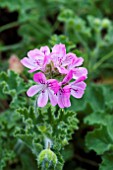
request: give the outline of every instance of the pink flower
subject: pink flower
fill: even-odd
[[[70,95],[71,95],[76,98],[81,98],[83,96],[85,88],[86,88],[86,84],[87,83],[83,82],[86,78],[87,77],[83,76],[79,78],[75,81],[70,83],[68,82],[72,79],[73,75],[73,71],[71,70],[65,77],[63,80],[60,84],[60,88],[58,92],[58,104],[60,108],[69,107],[71,106],[70,99]],[[65,84],[69,83],[68,85],[64,86]]]
[[[77,67],[79,68],[75,68],[71,69],[73,70],[73,77],[74,79],[78,79],[80,77],[84,76],[86,80],[87,78],[87,76],[88,72],[86,68],[82,67]]]
[[[37,70],[41,70],[43,71],[45,70],[45,66],[49,63],[50,59],[49,60],[50,51],[48,47],[49,46],[44,46],[40,48],[40,50],[38,49],[30,50],[27,55],[28,55],[28,59],[27,57],[24,57],[21,61],[22,64],[26,67],[30,69],[29,73],[30,72],[33,72]]]
[[[86,88],[86,83],[84,82],[83,81],[87,78],[83,76],[79,78],[75,81],[71,83],[70,84],[71,91],[71,95],[76,98],[81,98],[83,96],[85,88]]]
[[[62,82],[62,85],[64,85],[68,83],[70,84],[68,85],[70,88],[71,95],[76,98],[81,98],[83,96],[85,88],[86,88],[86,84],[87,83],[83,82],[86,78],[87,77],[83,76],[80,77],[75,81],[69,83],[69,82],[73,77],[73,70],[71,70],[65,77]]]
[[[65,63],[67,62],[68,63],[67,68],[69,70],[70,70],[83,64],[84,59],[81,57],[78,58],[75,54],[70,52],[70,54],[69,52],[66,56]]]
[[[65,67],[65,63],[64,62],[66,58],[66,50],[65,45],[60,43],[61,44],[56,44],[52,49],[51,58],[54,64],[54,68],[55,67],[60,71],[58,72],[66,74],[67,73],[67,69]]]
[[[71,90],[70,85],[64,85],[66,84],[72,79],[73,75],[73,71],[70,71],[65,77],[62,82],[59,83],[60,87],[59,91],[58,92],[58,104],[60,108],[70,107],[71,106],[70,99]]]
[[[30,98],[31,97],[38,93],[39,91],[38,101],[37,99],[37,104],[39,107],[43,107],[47,104],[48,100],[48,98],[49,98],[52,105],[55,106],[57,103],[57,97],[56,93],[58,92],[59,88],[58,81],[54,79],[52,79],[46,80],[46,78],[44,74],[40,72],[33,75],[35,76],[33,77],[34,81],[38,83],[38,85],[34,85],[29,88],[27,92],[27,94]]]
[[[87,78],[87,76],[88,72],[86,68],[82,67],[77,67],[80,66],[83,64],[84,59],[81,57],[78,58],[75,54],[71,53],[68,53],[66,56],[66,58],[65,63],[67,61],[68,64],[67,69],[68,71],[73,70],[73,77],[74,79],[78,79],[78,78],[83,76]]]
[[[58,104],[60,108],[70,107],[71,106],[70,99],[70,94],[71,90],[69,85],[66,86],[62,88],[61,86],[58,92]]]
[[[60,108],[70,107],[71,106],[70,99],[70,95],[71,95],[76,98],[80,98],[83,96],[86,85],[84,81],[87,77],[88,72],[86,68],[80,66],[82,65],[84,60],[82,57],[78,57],[73,53],[70,52],[66,54],[66,50],[65,45],[60,43],[61,44],[57,44],[52,48],[52,52],[50,53],[48,46],[41,47],[39,51],[39,49],[35,49],[28,52],[28,57],[24,57],[21,61],[22,64],[30,69],[29,73],[30,72],[33,72],[37,70],[41,70],[41,72],[36,73],[33,78],[36,83],[39,83],[36,85],[34,85],[28,89],[27,94],[30,98],[31,97],[38,93],[37,104],[40,107],[44,107],[47,103],[49,98],[51,103],[54,107],[57,103],[58,104]],[[59,82],[55,79],[51,79],[47,80],[45,76],[45,75],[50,78],[52,78],[51,77],[59,79],[63,81]],[[63,76],[66,75],[65,77]]]
[[[71,53],[67,53],[66,55],[66,49],[64,44],[58,44],[56,45],[52,48],[51,58],[53,62],[55,67],[58,69],[61,74],[65,74],[69,73],[70,70],[73,70],[73,77],[74,79],[78,78],[82,76],[86,76],[86,78],[88,73],[86,68],[82,67],[77,67],[83,64],[84,59],[81,57],[78,58],[75,54]]]

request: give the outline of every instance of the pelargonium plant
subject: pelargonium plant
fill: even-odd
[[[58,105],[61,108],[71,107],[70,97],[71,95],[76,98],[80,98],[83,96],[85,88],[86,88],[86,84],[84,81],[87,77],[87,69],[80,66],[82,65],[84,60],[82,57],[77,57],[74,53],[68,52],[70,53],[66,53],[66,49],[65,45],[60,43],[53,46],[51,53],[48,46],[44,46],[39,49],[30,50],[27,55],[29,57],[24,57],[21,61],[22,64],[26,67],[30,69],[29,71],[30,73],[34,73],[33,77],[33,81],[37,84],[32,86],[28,89],[27,94],[30,98],[31,97],[37,94],[38,94],[37,101],[37,106],[39,107],[45,107],[49,99],[52,106],[54,106]]]
[[[77,57],[73,52],[66,53],[66,49],[65,45],[60,43],[53,46],[52,50],[51,52],[48,46],[44,46],[39,49],[34,49],[29,51],[27,55],[29,57],[25,57],[20,61],[25,67],[29,68],[29,73],[33,74],[33,78],[34,84],[27,91],[27,95],[30,97],[37,95],[35,103],[37,107],[36,106],[34,110],[32,105],[29,109],[25,108],[19,109],[16,111],[24,117],[23,122],[25,128],[20,127],[20,130],[17,129],[16,136],[27,144],[30,148],[37,158],[38,166],[42,170],[50,170],[48,169],[57,170],[62,170],[64,161],[62,157],[61,151],[71,138],[74,130],[78,128],[78,120],[76,117],[76,113],[68,110],[66,111],[62,108],[67,108],[71,106],[70,99],[71,95],[75,98],[80,99],[83,95],[86,87],[86,83],[84,81],[87,77],[88,72],[86,68],[82,67],[81,66],[84,60],[82,57]],[[46,107],[49,100],[51,104]]]

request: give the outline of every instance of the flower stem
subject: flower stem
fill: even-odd
[[[1,46],[0,49],[1,52],[9,50],[14,49],[20,48],[22,45],[22,43],[16,43],[18,44],[4,46]]]
[[[15,152],[19,155],[22,151],[24,147],[24,143],[19,139],[14,147]]]
[[[18,21],[14,21],[16,22],[12,22],[4,25],[2,27],[1,25],[0,32],[2,32],[6,30],[19,25],[20,23]]]
[[[99,60],[99,62],[98,62],[94,65],[93,70],[95,70],[100,66],[102,66],[100,65],[111,57],[113,56],[113,51],[112,51]]]

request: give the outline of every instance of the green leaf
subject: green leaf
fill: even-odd
[[[49,105],[49,107],[45,109],[38,109],[37,112],[31,107],[29,109],[25,108],[21,108],[16,111],[22,116],[25,129],[24,127],[24,129],[20,127],[19,128],[15,133],[16,137],[17,137],[24,141],[24,142],[31,150],[37,157],[39,153],[40,153],[43,148],[45,144],[44,143],[46,136],[49,137],[51,136],[51,140],[53,140],[56,132],[56,129],[54,129],[54,122],[56,127],[55,119],[56,120],[54,113],[55,110],[54,107],[52,109]],[[62,168],[62,162],[60,166],[60,161],[57,166],[60,168],[61,166]],[[53,136],[49,135],[51,132]],[[51,131],[48,129],[52,129],[51,130]]]
[[[108,133],[112,140],[113,140],[113,129],[112,131],[113,127],[113,121],[112,108],[113,107],[109,106],[111,108],[108,108],[108,104],[106,108],[105,106],[105,110],[96,112],[94,112],[86,117],[85,116],[84,122],[90,125],[94,125],[96,128],[96,126],[99,127],[102,125],[103,126],[105,126],[108,132]]]
[[[93,112],[93,113],[88,115],[88,116],[85,117],[84,122],[90,125],[106,125],[107,121],[106,120],[109,115],[106,115],[106,112],[102,110],[102,111]]]
[[[113,140],[109,134],[109,133],[106,127],[105,126],[101,126],[101,127],[94,130],[95,131],[89,132],[86,136],[86,145],[89,150],[93,150],[98,154],[103,154],[105,152],[110,150],[113,151]]]
[[[71,111],[65,111],[62,109],[59,110],[59,111],[54,107],[48,104],[45,108],[41,108],[34,109],[33,107],[25,108],[19,108],[17,111],[17,112],[20,116],[22,119],[22,126],[18,126],[16,129],[15,134],[16,137],[21,139],[31,150],[34,154],[37,157],[41,151],[44,147],[47,148],[49,144],[50,146],[50,147],[58,157],[58,162],[55,168],[55,170],[62,170],[63,162],[62,156],[60,154],[60,150],[62,150],[63,149],[65,145],[67,145],[69,140],[72,138],[72,134],[74,133],[74,130],[78,129],[78,120],[76,117],[76,113]]]
[[[12,161],[15,157],[15,155],[14,151],[10,150],[4,148],[4,149],[0,147],[0,170],[3,170],[6,166],[8,161]]]
[[[14,108],[22,105],[23,107],[23,104],[26,104],[26,101],[24,92],[26,92],[26,90],[27,84],[25,84],[23,79],[17,74],[15,72],[7,70],[9,71],[7,72],[1,72],[0,75],[0,86],[2,86],[2,93],[8,96],[7,97],[10,95],[12,98],[12,100],[10,104],[11,108]]]
[[[55,110],[55,108],[48,105],[45,111],[45,108],[39,109],[37,109],[36,113],[35,111],[31,106],[28,110],[28,108],[21,108],[16,111],[22,116],[24,125],[25,127],[24,129],[22,128],[19,133],[21,134],[22,132],[22,139],[23,137],[23,136],[28,134],[35,137],[33,138],[37,139],[37,141],[42,143],[43,144],[46,137],[50,138],[54,144],[53,146],[54,148],[59,150],[68,143],[68,141],[71,139],[73,131],[78,128],[77,123],[78,125],[78,120],[76,117],[76,113],[71,111],[66,111],[66,112],[62,109],[57,113]],[[54,115],[57,114],[56,116]],[[38,137],[37,135],[38,133]]]

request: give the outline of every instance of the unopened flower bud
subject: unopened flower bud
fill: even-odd
[[[20,61],[18,57],[15,55],[11,55],[10,59],[9,60],[9,69],[14,71],[15,72],[19,74],[23,72],[23,66]]]
[[[57,157],[55,153],[49,149],[46,149],[42,150],[38,157],[38,165],[43,168],[51,168],[56,166],[58,159],[57,161]]]
[[[66,139],[62,140],[62,145],[64,146],[68,144],[68,140],[65,138]]]
[[[99,18],[95,18],[94,20],[94,24],[97,26],[100,26],[101,24],[101,20]]]
[[[109,19],[106,18],[102,20],[102,26],[103,28],[107,28],[110,24],[110,23]]]

